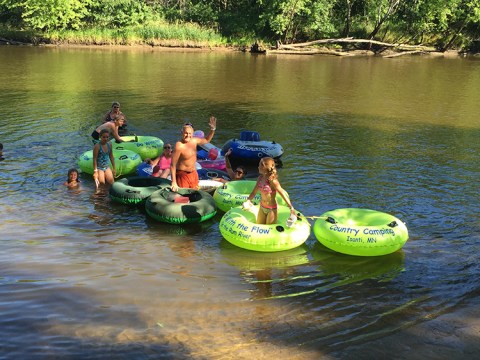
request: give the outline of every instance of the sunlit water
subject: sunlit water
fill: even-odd
[[[478,300],[479,284],[480,197],[478,189],[480,140],[480,60],[409,58],[402,59],[252,56],[238,53],[212,53],[0,47],[0,140],[4,145],[4,159],[0,164],[1,208],[0,273],[0,357],[16,358],[233,358],[311,358],[359,355],[348,352],[351,346],[397,333],[409,327]],[[210,112],[219,117],[214,143],[219,146],[245,129],[259,131],[262,138],[280,142],[285,150],[279,179],[298,209],[310,218],[311,223],[325,211],[345,207],[369,208],[390,213],[406,222],[411,237],[402,250],[387,256],[368,258],[335,254],[319,244],[312,233],[303,247],[280,253],[258,253],[241,250],[223,240],[217,227],[222,214],[204,223],[185,226],[161,224],[148,217],[143,209],[113,203],[106,194],[95,194],[91,177],[83,175],[81,190],[67,190],[62,186],[69,168],[75,166],[79,155],[90,148],[89,135],[113,100],[120,101],[132,131],[174,143],[183,122],[191,120],[198,129],[206,129]]]

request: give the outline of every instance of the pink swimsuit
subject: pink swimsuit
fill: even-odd
[[[267,179],[263,178],[258,182],[257,188],[258,186],[259,191],[270,194],[274,193],[275,194],[276,194],[276,190],[272,190]]]
[[[164,170],[170,168],[172,158],[166,158],[165,156],[161,156],[159,163],[159,166],[161,170]]]
[[[264,193],[276,195],[276,190],[272,190],[267,179],[263,178],[258,182],[257,189],[258,187],[259,191]],[[271,210],[277,209],[277,204],[271,205],[266,205],[261,202],[260,205],[262,208],[267,210],[267,212],[263,212],[267,213]]]

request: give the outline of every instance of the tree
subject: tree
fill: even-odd
[[[273,33],[280,36],[283,42],[288,43],[297,40],[306,38],[309,36],[318,36],[321,34],[328,34],[332,32],[334,28],[331,21],[331,12],[334,2],[327,0],[275,0],[271,1],[259,0],[263,10],[260,18]]]
[[[0,0],[0,4],[11,10],[19,10],[23,21],[25,25],[33,29],[45,30],[56,29],[64,29],[68,28],[77,29],[82,25],[82,19],[88,14],[88,7],[91,3],[91,0],[25,0],[21,1],[15,0]]]
[[[374,39],[384,24],[388,22],[392,18],[399,7],[400,3],[400,0],[372,0],[370,6],[371,11],[370,14],[374,16],[375,21],[375,25],[373,30],[368,36],[369,39]]]

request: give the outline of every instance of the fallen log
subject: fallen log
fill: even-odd
[[[425,54],[426,52],[422,50],[417,50],[413,51],[409,51],[398,53],[386,55],[382,56],[385,58],[392,58],[407,55],[421,54]]]
[[[326,44],[340,44],[344,43],[357,44],[369,44],[378,46],[392,50],[406,51],[406,54],[425,53],[434,52],[437,50],[432,47],[428,47],[421,45],[413,45],[397,43],[393,44],[369,39],[341,38],[337,39],[322,39],[308,42],[292,44],[282,44],[277,41],[276,49],[268,51],[271,53],[279,53],[279,51],[286,51],[295,53],[308,55],[313,54],[327,54],[343,56],[349,52],[330,50],[319,50],[315,45]],[[394,57],[395,55],[390,54],[384,57]]]
[[[333,50],[317,49],[305,49],[301,50],[295,49],[283,49],[281,50],[270,50],[269,49],[268,54],[284,54],[305,55],[318,55],[316,54],[324,55],[345,56],[353,56],[353,54],[346,52],[342,52]]]

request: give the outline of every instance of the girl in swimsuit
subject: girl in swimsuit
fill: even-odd
[[[295,215],[295,211],[286,193],[281,186],[278,180],[277,172],[273,158],[265,157],[260,160],[259,167],[259,176],[255,187],[245,203],[244,207],[248,207],[251,206],[251,201],[259,191],[261,195],[260,208],[257,217],[257,223],[260,224],[268,224],[266,225],[277,223],[278,219],[276,195],[278,192],[290,208],[292,215]]]
[[[111,145],[108,143],[109,137],[109,132],[106,128],[100,131],[100,142],[96,144],[93,149],[93,163],[94,171],[93,175],[96,185],[97,191],[100,184],[105,185],[103,184],[107,183],[111,185],[114,181],[114,177],[116,172],[114,159]],[[109,167],[111,163],[112,168]]]

